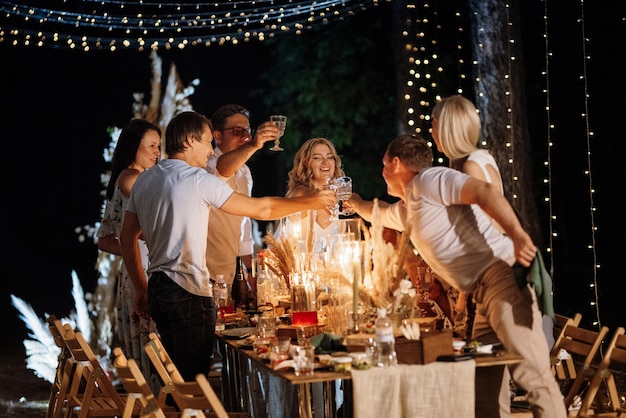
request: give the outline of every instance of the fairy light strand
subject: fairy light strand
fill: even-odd
[[[550,93],[550,59],[552,55],[550,47],[548,25],[548,1],[545,0],[543,17],[544,21],[544,43],[545,53],[544,72],[543,72],[545,87],[544,92],[545,96],[546,128],[546,161],[543,163],[546,168],[547,177],[543,180],[547,188],[547,197],[543,199],[547,203],[548,209],[548,226],[549,230],[548,239],[549,244],[546,250],[549,255],[550,261],[550,275],[554,278],[554,254],[553,250],[554,240],[557,234],[555,230],[555,224],[557,217],[554,211],[552,186],[553,182],[552,173],[552,149],[553,145],[552,138],[552,132],[554,128],[551,118]]]
[[[312,30],[333,20],[341,20],[388,0],[362,0],[291,1],[287,0],[244,2],[178,3],[144,2],[134,3],[121,1],[109,2],[82,0],[69,11],[67,2],[59,0],[57,8],[50,8],[51,1],[45,2],[46,7],[22,4],[0,1],[0,42],[7,42],[15,46],[29,46],[91,50],[96,49],[108,49],[112,51],[119,49],[168,49],[192,46],[247,42],[254,40],[263,41],[287,32],[299,34],[306,30]]]
[[[587,165],[587,173],[589,185],[589,192],[590,206],[589,210],[591,225],[591,249],[593,264],[593,270],[591,287],[593,292],[593,300],[591,304],[596,316],[596,321],[592,324],[601,329],[600,309],[598,287],[598,270],[600,266],[598,263],[596,239],[597,227],[595,216],[596,209],[594,201],[594,196],[595,190],[593,184],[591,153],[591,141],[593,133],[590,127],[589,104],[588,73],[587,63],[590,58],[587,54],[587,45],[589,41],[586,35],[585,26],[584,0],[580,0],[581,12],[580,22],[581,30],[582,62],[582,72],[584,114],[582,115],[585,123],[585,128],[587,151],[586,155]]]
[[[510,14],[510,3],[505,3],[507,42],[506,46],[507,56],[507,73],[504,77],[505,79],[503,84],[507,86],[505,92],[507,107],[507,112],[509,121],[506,127],[509,132],[509,140],[504,144],[509,153],[508,162],[511,167],[510,171],[512,188],[511,193],[511,197],[514,201],[518,199],[518,185],[517,183],[518,177],[516,173],[515,156],[515,130],[514,122],[511,89],[511,79],[513,72],[513,63],[516,59],[512,51],[512,45],[516,42],[512,37],[512,24]]]

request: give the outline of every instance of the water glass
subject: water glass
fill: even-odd
[[[318,325],[307,325],[309,326],[303,325],[305,326],[296,326],[296,333],[297,337],[298,345],[302,347],[311,347],[311,338],[318,334]]]
[[[315,348],[311,346],[306,347],[300,346],[295,346],[292,351],[292,355],[294,363],[294,371],[296,376],[310,376],[314,374],[315,354]]]
[[[263,315],[259,317],[257,327],[257,335],[262,338],[276,336],[276,323],[277,323],[275,315]]]
[[[280,363],[285,360],[289,359],[290,345],[291,339],[287,336],[281,336],[279,337],[272,337],[270,340],[269,356],[270,362],[270,367],[274,368]]]

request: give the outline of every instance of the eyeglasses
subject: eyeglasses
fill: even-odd
[[[232,131],[233,135],[240,137],[248,136],[251,137],[254,135],[254,131],[250,128],[245,128],[235,126],[237,127],[226,128],[221,130],[222,132],[227,131]]]

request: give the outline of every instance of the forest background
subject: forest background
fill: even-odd
[[[626,88],[623,60],[626,49],[624,2],[601,1],[584,3],[584,33],[581,27],[582,2],[569,1],[567,6],[534,0],[514,2],[516,12],[511,19],[520,30],[519,59],[523,69],[517,94],[526,117],[522,121],[532,170],[524,178],[537,212],[531,221],[539,226],[535,236],[553,273],[555,310],[562,314],[583,313],[583,323],[613,326],[626,324],[621,295],[625,294],[623,255],[626,251],[623,181],[625,177],[623,120]],[[132,116],[133,93],[150,93],[151,63],[149,53],[130,50],[81,52],[75,50],[12,46],[0,41],[0,131],[6,147],[2,154],[0,183],[4,202],[0,214],[0,233],[6,245],[0,259],[0,310],[17,347],[28,333],[10,302],[11,293],[29,302],[41,316],[51,312],[63,317],[72,309],[71,272],[76,271],[86,292],[94,290],[99,275],[95,268],[97,249],[93,240],[79,241],[80,228],[98,223],[103,205],[101,175],[109,168],[102,155],[110,140],[107,130],[113,126],[122,127]],[[224,103],[240,103],[252,110],[252,127],[274,112],[286,113],[290,119],[283,143],[286,153],[259,152],[250,162],[255,180],[254,195],[282,195],[294,152],[308,137],[325,136],[336,142],[356,191],[366,196],[388,199],[380,173],[380,160],[387,142],[402,131],[399,65],[402,53],[395,49],[396,2],[382,5],[299,36],[281,35],[270,41],[160,52],[166,75],[169,64],[175,64],[184,85],[200,80],[190,100],[195,110],[208,115]],[[446,35],[441,35],[443,62],[457,68],[458,22],[440,15]],[[451,79],[441,80],[439,95],[455,94],[459,87],[459,68],[453,69]],[[462,93],[478,103],[470,65]],[[550,78],[546,80],[546,33],[550,33]],[[486,138],[496,147],[502,147],[502,138]],[[469,9],[463,9],[467,27],[471,24]],[[488,126],[502,125],[502,120],[489,120]],[[425,122],[424,137],[431,139]],[[549,16],[547,32],[543,15]]]

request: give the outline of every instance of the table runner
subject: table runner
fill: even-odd
[[[354,418],[383,417],[403,418],[436,417],[474,418],[475,380],[475,360],[460,362],[436,362],[425,365],[402,365],[386,368],[373,368],[365,371],[357,370],[352,371],[354,409]]]

